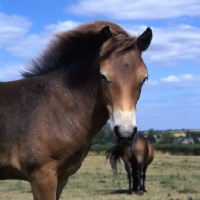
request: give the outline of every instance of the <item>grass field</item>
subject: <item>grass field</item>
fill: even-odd
[[[127,194],[128,184],[125,170],[122,163],[119,167],[119,174],[113,176],[109,162],[106,160],[104,155],[90,155],[87,156],[80,169],[75,175],[71,176],[67,185],[63,191],[61,199],[72,200],[132,200],[136,199],[143,200],[200,200],[200,156],[180,156],[160,155],[156,155],[154,161],[149,167],[147,171],[146,189],[149,191],[142,196],[139,196],[135,194],[129,195]],[[31,189],[29,183],[22,181],[7,181],[0,181],[0,200],[21,200],[32,199]]]

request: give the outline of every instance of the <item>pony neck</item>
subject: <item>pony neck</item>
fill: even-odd
[[[81,129],[81,133],[83,137],[87,143],[92,141],[92,140],[101,129],[106,123],[109,117],[108,111],[102,102],[102,89],[101,91],[99,76],[95,78],[88,79],[88,81],[84,87],[72,88],[74,87],[68,87],[66,80],[66,75],[62,74],[55,76],[61,76],[50,80],[51,88],[53,88],[53,92],[56,97],[60,102],[60,105],[62,105],[64,110],[68,112],[73,112],[71,113],[77,117],[73,117],[72,116],[70,120],[70,115],[65,117],[69,124],[74,124],[74,129]]]

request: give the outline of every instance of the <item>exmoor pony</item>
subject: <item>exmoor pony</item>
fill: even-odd
[[[131,194],[132,190],[137,193],[139,194],[143,194],[143,192],[146,192],[145,186],[146,172],[148,165],[152,162],[154,157],[153,148],[149,141],[142,135],[138,133],[134,138],[132,144],[129,146],[123,146],[117,145],[106,151],[106,155],[107,159],[110,159],[110,163],[114,173],[115,175],[117,172],[117,165],[120,160],[121,157],[123,161],[125,168],[127,172],[127,176],[129,183],[129,194]],[[132,183],[132,179],[133,181],[133,186]]]
[[[136,37],[130,35],[118,25],[108,21],[95,21],[90,23],[81,25],[74,29],[56,34],[44,52],[37,58],[32,60],[26,67],[25,71],[22,71],[23,79],[9,82],[0,82],[0,179],[19,179],[29,181],[31,185],[34,200],[58,200],[64,187],[68,181],[68,177],[75,173],[80,167],[90,148],[92,140],[95,136],[110,118],[113,134],[118,143],[131,143],[137,131],[136,118],[136,104],[140,96],[143,83],[147,80],[148,76],[147,68],[142,59],[142,52],[146,50],[151,42],[152,36],[152,32],[149,27],[140,35]]]

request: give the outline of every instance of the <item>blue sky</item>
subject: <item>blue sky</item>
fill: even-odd
[[[152,43],[148,50],[143,54],[143,58],[148,68],[149,74],[149,81],[144,85],[141,97],[137,106],[137,122],[139,130],[146,130],[152,128],[157,130],[164,129],[200,129],[200,5],[199,0],[192,0],[188,1],[176,0],[172,1],[164,0],[103,0],[99,1],[93,0],[80,0],[76,1],[62,0],[29,0],[5,1],[0,1],[0,81],[10,81],[20,79],[20,72],[26,63],[36,56],[41,53],[52,37],[54,33],[65,30],[68,30],[80,24],[99,19],[112,21],[120,25],[127,31],[134,35],[138,35],[144,31],[147,27],[151,27],[153,31],[153,38]]]

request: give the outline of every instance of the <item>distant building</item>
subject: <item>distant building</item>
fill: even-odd
[[[193,139],[194,138],[188,138],[180,137],[176,137],[178,138],[174,138],[174,142],[176,142],[182,144],[194,144],[195,143]]]

